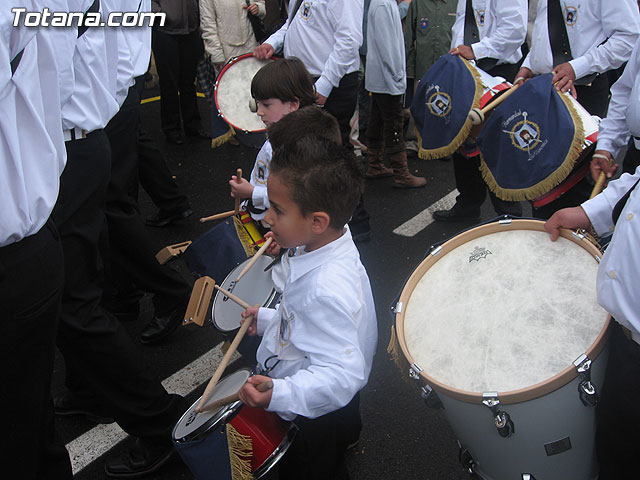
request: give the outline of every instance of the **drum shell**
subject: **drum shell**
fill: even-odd
[[[462,447],[468,450],[474,462],[473,470],[485,480],[502,480],[521,479],[523,473],[531,474],[535,479],[554,480],[574,480],[597,479],[598,470],[595,453],[595,408],[582,404],[578,389],[579,379],[577,377],[557,390],[524,402],[511,404],[500,404],[499,409],[509,414],[514,426],[514,434],[506,439],[500,436],[493,422],[493,415],[487,406],[463,401],[452,396],[442,389],[434,387],[444,407],[444,413]],[[602,391],[609,349],[605,348],[591,364],[591,380],[597,391]],[[571,449],[548,457],[544,446],[567,437],[571,440]]]

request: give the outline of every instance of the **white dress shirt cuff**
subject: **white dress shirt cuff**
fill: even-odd
[[[318,79],[315,84],[316,92],[328,98],[334,86],[326,78],[321,76]]]
[[[287,415],[285,412],[290,412],[291,392],[290,384],[284,379],[273,379],[273,387],[271,399],[269,405],[265,410],[272,412],[277,412],[285,420],[292,420],[296,416],[291,414]]]
[[[613,232],[614,226],[612,218],[612,211],[608,201],[605,195],[598,195],[592,199],[588,200],[581,205],[596,232],[600,236],[606,236]]]
[[[257,327],[257,335],[262,336],[267,328],[274,320],[277,316],[277,310],[269,308],[264,307],[260,307],[258,312]]]
[[[255,185],[252,194],[252,202],[255,207],[263,209],[268,207],[267,202],[268,196],[266,187],[262,185]]]
[[[592,73],[589,62],[584,55],[570,61],[569,63],[572,67],[575,73],[576,80],[581,78],[590,73]]]
[[[478,42],[479,43],[472,44],[471,47],[473,51],[476,60],[483,59],[481,58],[486,58],[488,55],[488,51],[487,47]]]

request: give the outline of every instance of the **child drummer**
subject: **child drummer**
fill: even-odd
[[[260,393],[254,386],[267,380],[263,375],[255,375],[240,391],[240,398],[247,405],[275,412],[285,420],[294,420],[299,429],[295,440],[280,464],[280,479],[325,479],[349,478],[343,455],[349,443],[358,438],[361,427],[359,411],[359,392],[367,382],[377,341],[377,322],[369,280],[346,224],[362,193],[363,178],[355,157],[340,146],[315,136],[308,136],[275,151],[270,168],[268,191],[270,206],[264,220],[270,224],[275,240],[272,251],[282,248],[290,249],[282,258],[287,277],[281,302],[277,309],[251,307],[243,313],[244,319],[253,314],[255,319],[247,333],[264,335],[257,352],[258,363],[273,379],[273,389]]]

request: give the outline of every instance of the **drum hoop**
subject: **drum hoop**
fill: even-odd
[[[216,320],[215,315],[215,307],[218,296],[225,296],[218,290],[216,290],[211,307],[211,311],[212,313],[211,318],[214,325],[217,330],[224,333],[232,332],[236,330],[239,326],[235,328],[228,330],[220,326]],[[239,267],[250,261],[252,257],[244,260],[237,265],[225,278],[221,285],[223,285],[231,278],[237,273]],[[274,287],[273,287],[268,297],[262,305],[263,306],[272,304],[278,294]]]
[[[176,438],[176,431],[183,421],[186,416],[190,415],[197,406],[202,398],[200,397],[188,408],[176,423],[172,432],[172,437],[175,443],[180,444],[189,442],[199,438],[213,429],[215,429],[228,422],[239,412],[243,405],[241,401],[239,400],[224,407],[199,427],[192,432],[179,438]],[[251,373],[250,369],[244,368],[236,371],[223,378],[221,381],[230,376],[238,373],[244,371]]]
[[[288,450],[296,436],[298,429],[293,423],[290,423],[289,427],[285,436],[281,443],[276,448],[269,457],[265,460],[263,464],[256,469],[253,473],[254,478],[258,479],[265,475],[275,466]]]
[[[507,224],[496,222],[478,226],[457,235],[444,243],[437,259],[430,255],[421,262],[408,279],[400,295],[399,302],[406,306],[413,291],[428,269],[449,251],[467,242],[489,234],[512,230],[529,230],[545,232],[543,221],[530,219],[516,219]],[[498,396],[502,404],[509,404],[520,403],[544,396],[566,385],[579,375],[572,364],[553,377],[533,385],[521,389],[502,392]],[[419,374],[425,381],[437,391],[443,393],[449,397],[468,403],[482,404],[483,399],[482,392],[473,392],[455,388],[436,380],[423,370]],[[598,336],[592,345],[588,347],[584,353],[593,361],[597,358],[605,346],[611,319],[608,315]],[[416,362],[408,349],[404,334],[404,316],[407,309],[403,309],[395,318],[397,338],[403,354],[410,365]],[[560,235],[583,248],[595,258],[600,258],[602,254],[598,248],[586,239],[578,240],[571,230],[561,229]]]
[[[217,77],[214,87],[214,99],[216,107],[222,118],[237,131],[256,133],[266,132],[267,128],[266,125],[263,129],[251,130],[247,130],[239,126],[228,120],[220,110],[220,106],[218,100],[218,88],[220,81],[224,76],[225,73],[235,64],[242,60],[255,56],[250,52],[231,58],[223,67]],[[277,59],[275,56],[273,59]]]

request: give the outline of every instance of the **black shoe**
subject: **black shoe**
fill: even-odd
[[[186,304],[176,308],[166,315],[162,316],[156,315],[143,330],[141,333],[140,339],[143,344],[148,344],[157,342],[165,338],[170,335],[180,326],[183,321],[186,308]]]
[[[196,137],[204,139],[211,139],[212,137],[211,133],[208,132],[202,129],[185,129],[185,135],[191,137]]]
[[[193,214],[192,208],[186,208],[188,209],[178,212],[170,213],[160,210],[154,215],[150,216],[145,219],[145,225],[153,227],[163,227],[171,223],[178,221],[183,220],[187,218]]]
[[[448,210],[441,210],[433,212],[433,218],[438,221],[445,222],[463,222],[461,221],[476,222],[481,219],[479,212],[475,214],[467,213],[462,213],[457,210],[454,207]]]
[[[185,141],[181,133],[179,132],[170,132],[165,134],[165,135],[167,142],[172,143],[178,145],[182,145],[186,142]]]
[[[105,464],[105,472],[107,476],[117,478],[138,478],[155,472],[168,462],[176,452],[171,444],[155,445],[138,438],[137,438],[134,446],[119,457],[108,460]]]
[[[81,399],[69,391],[64,392],[53,397],[54,411],[55,415],[64,417],[69,416],[83,416],[90,422],[101,424],[109,424],[114,422],[114,419],[100,411],[100,406],[95,405],[95,403],[89,400]]]

